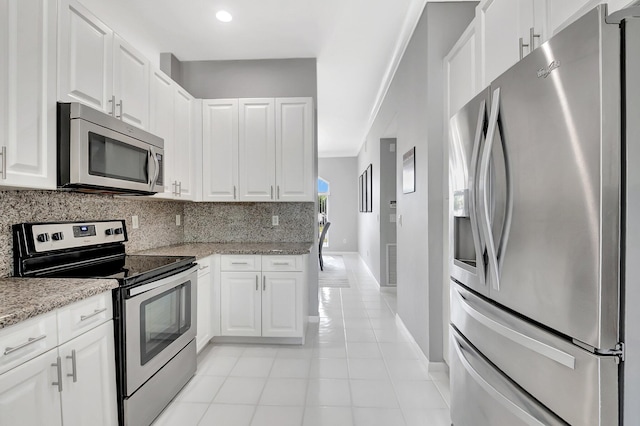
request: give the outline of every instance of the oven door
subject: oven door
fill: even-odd
[[[197,266],[175,275],[130,289],[125,300],[125,323],[126,393],[129,397],[143,384],[191,341],[196,335]]]
[[[155,186],[163,186],[163,149],[123,134],[82,119],[72,119],[70,130],[70,167],[69,184],[118,189],[134,192],[156,192]]]

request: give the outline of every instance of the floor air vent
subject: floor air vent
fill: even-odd
[[[387,285],[397,285],[397,244],[387,244],[386,247],[387,281]]]

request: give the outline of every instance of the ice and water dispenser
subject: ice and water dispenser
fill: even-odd
[[[455,265],[465,268],[465,266],[475,268],[476,264],[476,256],[473,237],[469,205],[469,199],[470,193],[468,189],[454,191],[453,196],[453,260]]]

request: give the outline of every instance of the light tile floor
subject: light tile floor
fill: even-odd
[[[155,426],[175,425],[232,426],[450,426],[448,374],[441,372],[430,372],[404,328],[396,322],[396,294],[394,289],[380,289],[356,255],[343,255],[351,288],[320,288],[319,323],[309,323],[304,346],[211,344],[198,355],[198,372],[155,422]]]

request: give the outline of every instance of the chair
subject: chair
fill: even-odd
[[[323,243],[327,232],[331,224],[330,222],[327,222],[324,226],[321,234],[319,240],[319,246],[318,250],[319,254],[319,261],[321,272],[323,269],[323,260],[322,253]]]

